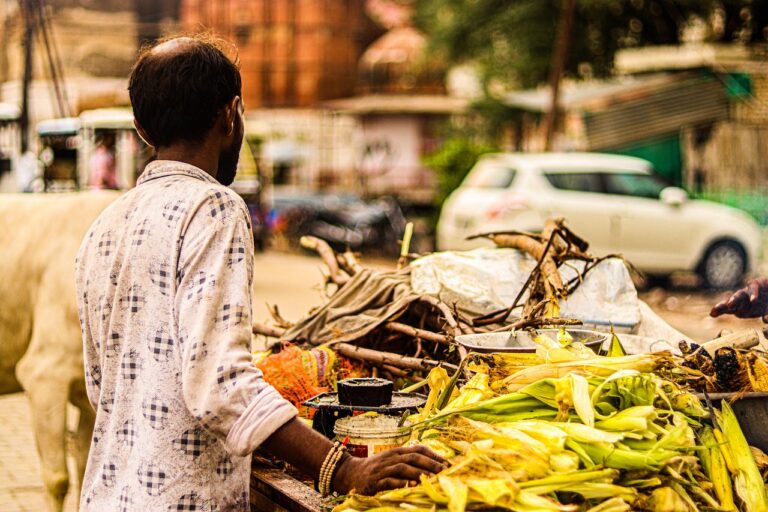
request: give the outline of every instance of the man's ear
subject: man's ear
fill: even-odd
[[[150,140],[145,131],[138,121],[138,120],[134,118],[134,125],[139,136],[148,146],[154,147],[154,145]]]
[[[234,132],[235,121],[237,116],[240,115],[240,108],[241,100],[240,96],[235,96],[227,106],[225,109],[225,132],[227,136],[231,136]]]

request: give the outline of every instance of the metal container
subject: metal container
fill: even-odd
[[[523,330],[505,332],[473,334],[456,336],[456,341],[470,351],[485,353],[499,352],[514,353],[530,353],[535,352],[537,345],[533,339],[539,335],[545,335],[556,341],[559,329],[540,329],[535,331]],[[608,335],[600,332],[582,329],[567,329],[568,333],[573,337],[574,341],[583,343],[588,347],[597,352],[608,339]]]
[[[337,386],[339,403],[345,405],[375,407],[385,406],[390,404],[392,400],[393,388],[393,383],[389,380],[377,378],[349,378],[338,381]]]
[[[303,405],[313,409],[318,409],[313,419],[313,428],[330,439],[334,438],[334,425],[337,420],[351,416],[357,412],[375,412],[381,415],[401,416],[408,411],[414,413],[426,404],[426,396],[414,393],[394,392],[390,403],[384,406],[376,407],[344,405],[340,403],[338,393],[322,393],[303,403]]]
[[[710,393],[709,398],[717,408],[721,400],[728,400],[737,418],[746,439],[749,444],[758,448],[764,452],[768,453],[768,393],[751,392],[747,393]],[[704,401],[704,394],[695,394]]]
[[[401,446],[408,441],[412,429],[411,424],[407,421],[401,426],[401,418],[396,416],[378,415],[360,415],[337,420],[334,427],[335,439],[341,442],[346,442],[349,453],[354,456],[361,457],[369,457],[388,450]]]

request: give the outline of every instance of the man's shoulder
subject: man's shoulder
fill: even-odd
[[[199,201],[195,209],[197,215],[203,215],[208,217],[214,221],[226,222],[247,215],[247,208],[243,199],[235,191],[228,187],[220,184],[206,183],[200,183],[200,189]]]

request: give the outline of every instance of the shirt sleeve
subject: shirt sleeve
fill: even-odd
[[[280,427],[298,414],[295,407],[264,381],[262,373],[253,364],[250,350],[251,334],[251,290],[253,263],[253,241],[244,205],[237,205],[229,218],[222,218],[223,212],[205,208],[197,214],[187,230],[188,238],[184,239],[179,260],[175,306],[180,340],[183,396],[188,409],[205,428],[224,441],[229,452],[241,456],[251,453]]]

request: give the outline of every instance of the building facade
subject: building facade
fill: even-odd
[[[239,50],[245,102],[248,109],[269,108],[301,108],[314,107],[321,101],[353,95],[357,82],[357,63],[365,47],[380,32],[365,14],[365,2],[361,0],[224,0],[216,2],[201,0],[182,0],[180,10],[181,24],[184,30],[191,32],[210,31],[235,43]]]

